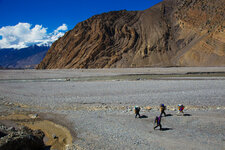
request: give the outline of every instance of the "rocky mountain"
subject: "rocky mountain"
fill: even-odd
[[[6,68],[11,69],[15,68],[19,69],[26,68],[35,68],[36,65],[39,64],[44,57],[50,47],[46,46],[38,46],[34,45],[27,48],[19,49],[0,49],[0,69]]]
[[[38,65],[37,69],[72,68],[102,68],[125,67],[180,66],[225,66],[225,5],[224,0],[164,0],[164,1],[144,11],[127,11],[125,10],[106,13],[94,16],[76,25],[72,30],[68,32],[54,43],[52,45],[42,62]]]

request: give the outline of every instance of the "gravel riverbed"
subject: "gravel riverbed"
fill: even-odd
[[[203,149],[221,150],[225,148],[225,76],[218,77],[212,76],[194,78],[196,77],[162,79],[144,80],[140,79],[134,80],[102,80],[81,81],[57,80],[34,80],[40,77],[44,79],[66,78],[90,76],[110,76],[139,73],[152,73],[150,68],[148,72],[144,68],[136,70],[127,69],[127,71],[105,70],[57,70],[49,71],[21,70],[14,70],[0,71],[0,107],[1,113],[6,112],[10,113],[15,112],[30,111],[40,113],[53,113],[57,115],[63,115],[65,120],[71,123],[70,129],[75,132],[72,149],[158,149]],[[159,113],[158,109],[161,102],[168,106],[166,113],[171,115],[162,118],[163,131],[153,130],[153,120]],[[183,73],[202,70],[201,69],[173,68],[169,73]],[[186,116],[177,116],[176,107],[180,102],[186,106],[185,112]],[[136,105],[140,106],[143,118],[135,119],[132,109]],[[218,68],[202,69],[203,71],[212,72],[222,72],[224,68]],[[163,73],[163,69],[159,69],[159,73],[156,68],[152,70],[157,74],[168,73],[168,70]],[[57,117],[53,119],[57,120]]]

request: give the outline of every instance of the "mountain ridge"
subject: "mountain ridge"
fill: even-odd
[[[44,57],[47,52],[49,48],[49,46],[42,46],[32,45],[32,46],[25,48],[20,49],[16,49],[10,48],[0,49],[0,65],[2,68],[3,69],[30,69],[35,68],[37,64],[39,64]]]
[[[76,25],[73,29],[69,31],[62,37],[53,43],[42,62],[37,67],[37,69],[84,68],[114,68],[137,67],[157,67],[180,66],[225,66],[225,38],[224,34],[225,30],[224,5],[223,0],[219,0],[215,2],[211,0],[205,0],[201,1],[195,0],[164,0],[164,1],[150,8],[143,11],[114,11],[94,16]]]

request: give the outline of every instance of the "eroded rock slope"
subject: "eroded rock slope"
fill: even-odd
[[[127,67],[175,66],[225,66],[225,15],[224,11],[225,5],[224,0],[164,0],[164,1],[144,11],[115,11],[94,16],[76,25],[74,29],[68,32],[53,44],[42,62],[38,65],[37,69],[75,68],[112,68],[116,67],[120,68]]]

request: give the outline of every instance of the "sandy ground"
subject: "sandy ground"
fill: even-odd
[[[191,76],[178,76],[174,77],[174,74],[182,74],[189,72],[225,72],[225,67],[207,68],[149,68],[131,69],[63,70],[8,70],[0,71],[0,111],[1,115],[16,114],[27,112],[37,113],[48,119],[68,128],[71,132],[73,139],[72,149],[158,149],[183,149],[220,150],[225,149],[225,76],[223,73],[218,76],[210,75],[201,77],[201,75]],[[163,131],[153,130],[153,120],[159,113],[158,107],[160,103],[164,103],[168,108],[166,112],[170,115],[162,119]],[[129,76],[125,76],[131,74],[173,74],[165,77],[143,79],[139,77],[135,80]],[[141,106],[141,115],[145,115],[140,119],[135,119],[134,114],[132,110],[135,105]],[[176,116],[177,104],[181,103],[185,105],[185,116]],[[111,76],[106,80],[98,80],[103,76]],[[92,77],[92,80],[81,80],[85,77]],[[72,80],[66,81],[67,77]]]

